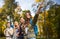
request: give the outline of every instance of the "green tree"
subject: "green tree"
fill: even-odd
[[[59,39],[60,37],[60,5],[57,5],[56,3],[55,7],[55,11],[56,17],[55,16],[56,21],[55,19],[56,23],[56,27],[58,38]]]
[[[59,35],[60,32],[59,29],[60,29],[59,25],[60,21],[59,23],[60,17],[59,19],[60,15],[59,11],[60,9],[60,5],[56,4],[51,7],[50,8],[49,12],[48,10],[48,14],[47,21],[50,22],[46,25],[49,26],[48,29],[49,37],[57,38],[57,34],[59,38],[60,37],[60,33]]]
[[[9,17],[14,19],[14,11],[17,6],[17,2],[14,1],[16,0],[4,0],[4,4],[5,3],[1,9],[0,10],[0,32],[2,32],[2,26],[4,22],[6,22],[8,14],[9,16],[11,16]],[[0,34],[3,35],[3,33]]]
[[[14,1],[16,0],[4,0],[5,4],[3,6],[3,12],[2,10],[3,16],[8,16],[8,15],[12,18],[14,18],[14,11],[17,6],[17,2]]]

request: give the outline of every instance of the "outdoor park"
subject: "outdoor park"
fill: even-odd
[[[14,25],[14,21],[18,21],[20,24],[20,16],[23,16],[21,17],[26,18],[25,14],[27,14],[25,13],[30,11],[32,16],[32,20],[33,19],[39,7],[39,4],[40,6],[43,1],[43,8],[42,6],[41,11],[38,17],[36,25],[39,25],[37,26],[38,28],[38,36],[37,34],[36,39],[60,39],[60,0],[0,0],[1,1],[0,4],[0,39],[5,39],[4,31],[6,28],[7,21],[10,21],[11,25]]]

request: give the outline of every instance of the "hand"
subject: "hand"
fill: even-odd
[[[19,32],[18,33],[17,31],[16,36],[19,37]]]
[[[16,34],[17,37],[20,37],[18,36],[20,35]]]
[[[38,15],[40,12],[41,8],[43,8],[44,4],[43,6],[43,1],[38,8],[37,13]]]
[[[44,4],[43,6],[43,2],[42,2],[39,7],[40,9],[43,8]]]
[[[4,31],[4,35],[6,35],[6,28]]]

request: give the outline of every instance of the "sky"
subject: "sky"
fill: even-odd
[[[0,0],[0,9],[2,7],[4,3],[3,4],[3,0]]]
[[[60,4],[60,0],[52,0],[58,4]]]
[[[21,7],[22,10],[30,10],[33,14],[32,10],[32,7],[31,7],[34,2],[34,0],[16,0],[17,3],[18,1],[18,3]]]
[[[22,10],[30,10],[33,15],[34,12],[32,10],[32,4],[36,3],[35,2],[34,0],[14,0],[19,3],[17,4],[20,5]],[[4,3],[3,0],[0,0],[0,9],[2,7]],[[60,4],[60,0],[53,0],[54,2]]]

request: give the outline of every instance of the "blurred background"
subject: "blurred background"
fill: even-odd
[[[39,14],[39,17],[37,22],[38,28],[38,33],[39,31],[37,38],[37,39],[41,39],[39,38],[44,39],[59,39],[60,37],[60,0],[0,0],[0,39],[5,39],[4,33],[4,29],[5,31],[7,21],[10,21],[11,25],[13,25],[13,23],[16,19],[19,23],[19,17],[21,16],[25,17],[25,13],[28,11],[31,11],[31,14],[33,18],[37,10],[39,5],[43,2],[44,4],[44,6],[41,10],[41,14]]]

